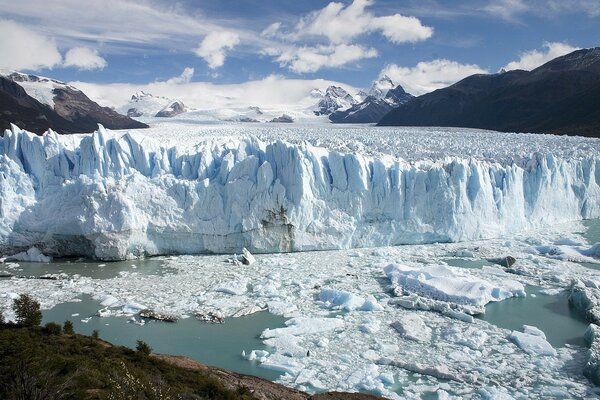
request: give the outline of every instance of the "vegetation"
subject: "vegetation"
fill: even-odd
[[[53,322],[50,322],[46,324],[44,328],[45,332],[51,335],[59,335],[62,333],[62,329],[61,325],[58,324]]]
[[[64,322],[63,328],[63,332],[66,334],[70,335],[74,334],[74,330],[73,323],[69,320],[68,320]]]
[[[0,399],[12,400],[21,399],[45,400],[66,399],[109,399],[113,400],[128,399],[253,399],[247,390],[231,391],[216,379],[201,372],[178,367],[164,361],[124,347],[110,345],[106,342],[81,335],[57,333],[58,324],[49,324],[44,328],[3,323],[0,327]]]
[[[8,324],[0,317],[0,400],[15,400],[103,399],[112,400],[199,399],[245,400],[254,398],[244,388],[234,391],[227,389],[221,382],[205,373],[179,367],[154,357],[150,357],[152,349],[146,342],[139,340],[135,351],[125,347],[115,346],[98,339],[98,330],[90,337],[74,334],[72,321],[64,322],[64,332],[60,324],[51,322],[40,328],[42,317],[39,303],[30,296],[25,294],[14,300],[13,306],[18,324]]]
[[[145,356],[149,356],[151,354],[152,350],[152,349],[145,341],[141,340],[137,340],[136,350],[141,354]]]
[[[21,294],[13,303],[13,310],[16,315],[16,322],[21,325],[29,327],[40,326],[42,319],[42,314],[39,303],[28,294]]]

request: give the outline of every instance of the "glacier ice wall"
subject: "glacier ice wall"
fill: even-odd
[[[0,252],[9,253],[34,245],[51,255],[85,255],[105,259],[122,259],[145,255],[211,252],[239,252],[243,246],[255,252],[275,252],[469,240],[494,237],[522,230],[566,221],[600,217],[600,159],[593,153],[587,158],[563,159],[552,154],[535,153],[517,165],[467,158],[449,158],[443,161],[406,162],[387,158],[377,159],[358,154],[345,154],[305,144],[291,144],[281,141],[266,143],[252,137],[220,143],[206,141],[192,149],[166,148],[148,138],[99,130],[92,135],[61,137],[51,131],[39,137],[13,126],[0,141]]]

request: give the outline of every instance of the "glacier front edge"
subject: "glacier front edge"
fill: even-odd
[[[390,157],[374,157],[356,153],[346,154],[305,143],[293,144],[278,140],[264,142],[253,136],[219,142],[207,140],[196,145],[193,150],[162,146],[147,137],[107,131],[101,127],[93,134],[64,138],[50,131],[42,136],[37,136],[13,126],[0,141],[0,252],[10,254],[34,246],[53,256],[79,255],[114,260],[161,254],[227,253],[240,252],[244,246],[253,252],[281,252],[472,240],[490,238],[562,222],[600,217],[600,160],[594,151],[584,157],[562,157],[551,152],[535,152],[516,162],[502,162],[466,157],[410,162]]]

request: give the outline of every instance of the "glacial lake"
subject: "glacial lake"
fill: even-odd
[[[244,359],[241,353],[256,350],[269,350],[259,338],[264,329],[284,326],[285,318],[264,311],[240,318],[227,318],[224,324],[208,324],[191,317],[173,323],[149,321],[143,326],[132,323],[125,317],[95,317],[96,312],[102,308],[98,301],[85,295],[80,297],[80,301],[60,304],[49,310],[44,311],[44,324],[51,321],[61,323],[68,319],[73,321],[76,332],[90,335],[93,330],[98,330],[101,338],[115,344],[134,348],[137,340],[145,340],[155,352],[187,356],[206,364],[272,380],[280,376],[279,372],[259,367],[258,363]],[[549,342],[556,348],[567,344],[583,346],[583,336],[588,324],[568,303],[567,294],[548,295],[541,293],[541,288],[529,285],[526,289],[528,296],[524,298],[514,298],[487,305],[485,315],[478,318],[502,328],[521,331],[523,325],[531,325],[543,330]],[[178,270],[166,267],[164,258],[107,263],[78,260],[64,260],[45,264],[20,262],[18,268],[1,267],[0,271],[25,276],[39,276],[60,273],[70,276],[77,275],[98,279],[109,279],[123,273],[135,272],[141,275],[161,275],[176,274]],[[489,265],[490,261],[464,258],[448,258],[443,260],[452,266],[471,269]],[[600,219],[583,222],[586,229],[584,236],[589,243],[600,242]]]

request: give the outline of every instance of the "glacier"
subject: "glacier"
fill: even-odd
[[[297,141],[242,134],[237,137],[205,138],[180,146],[175,136],[167,146],[150,134],[137,134],[99,129],[91,135],[62,136],[50,131],[40,137],[13,126],[0,141],[0,252],[10,254],[36,247],[49,256],[83,255],[109,261],[162,254],[233,253],[245,248],[255,253],[337,249],[423,243],[452,242],[490,238],[563,222],[600,217],[600,163],[596,142],[584,142],[584,151],[576,154],[543,146],[550,140],[540,134],[540,151],[520,152],[513,160],[469,155],[410,160],[398,156],[371,154],[367,151],[341,152],[323,142]],[[420,146],[427,146],[432,137],[424,138]]]

